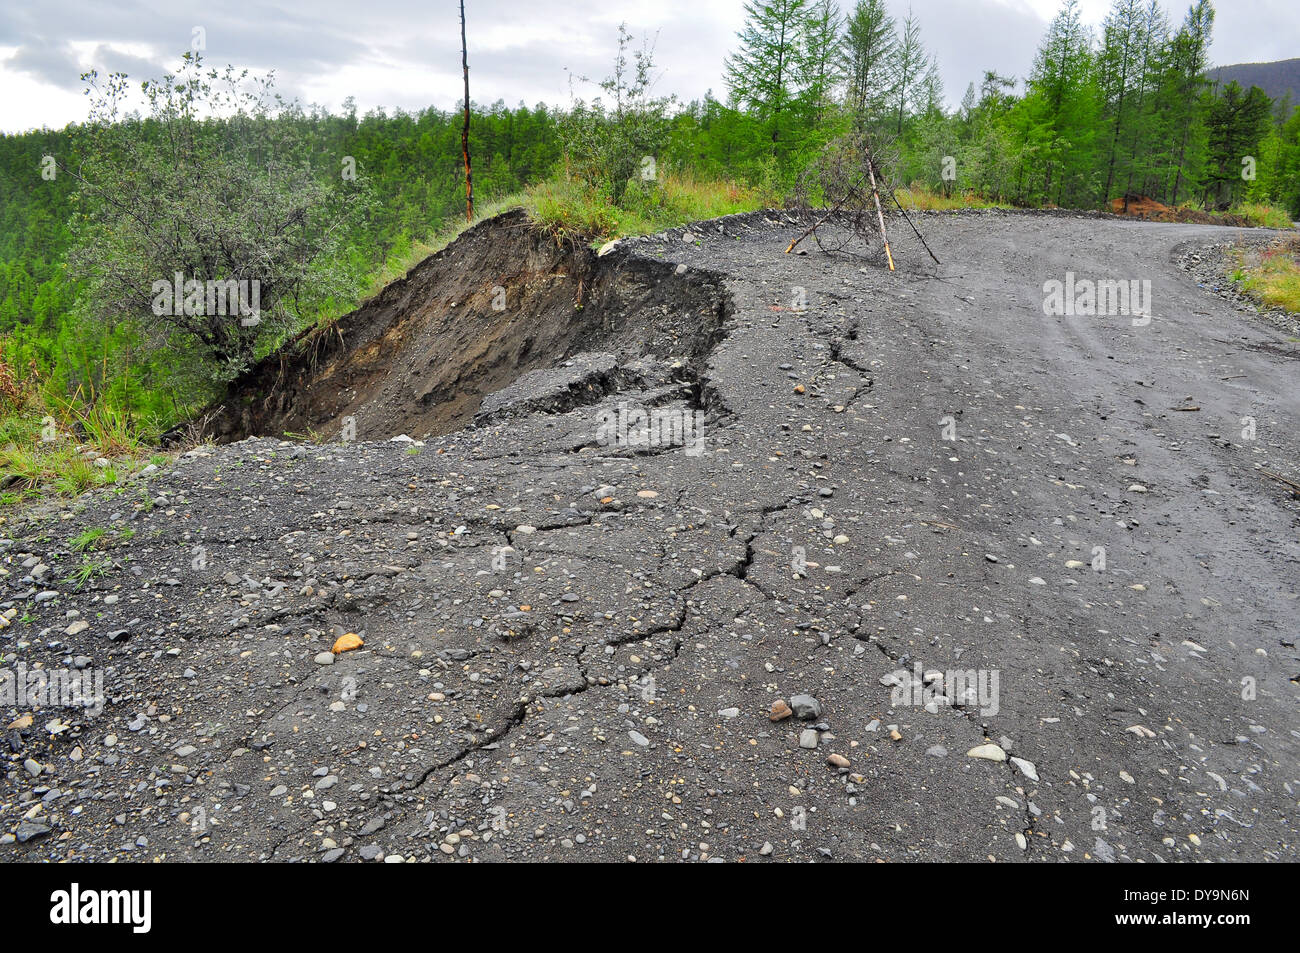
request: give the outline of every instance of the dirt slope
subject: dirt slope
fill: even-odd
[[[502,389],[527,371],[546,368],[581,351],[611,351],[623,365],[648,356],[662,365],[683,364],[676,376],[686,380],[717,340],[726,314],[726,298],[716,278],[701,270],[681,277],[672,266],[618,255],[599,259],[585,244],[559,241],[529,223],[521,210],[483,221],[328,329],[307,334],[262,362],[233,387],[212,427],[221,440],[289,433],[337,436],[344,417],[354,416],[358,438],[444,434],[470,423],[485,395]]]

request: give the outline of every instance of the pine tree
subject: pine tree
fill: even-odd
[[[798,91],[799,63],[807,22],[807,0],[770,0],[760,3],[745,3],[746,23],[739,35],[741,49],[726,59],[724,69],[734,103],[757,113],[761,121],[770,125],[771,154],[778,158],[784,145],[782,136]]]
[[[842,46],[842,56],[847,77],[846,106],[856,125],[861,128],[879,116],[892,93],[890,67],[897,42],[894,20],[888,13],[883,0],[859,0],[847,21]]]
[[[801,64],[802,79],[800,94],[811,110],[813,124],[820,124],[833,100],[834,92],[841,83],[841,72],[837,54],[843,18],[833,0],[812,0],[804,25]]]
[[[1205,188],[1205,205],[1224,209],[1229,208],[1238,201],[1244,191],[1245,181],[1242,177],[1245,159],[1250,158],[1258,162],[1259,147],[1270,131],[1272,104],[1268,96],[1257,86],[1245,91],[1233,80],[1210,100],[1207,120],[1210,170]]]
[[[1139,48],[1136,93],[1125,158],[1126,172],[1125,195],[1132,193],[1136,186],[1138,191],[1144,192],[1154,164],[1154,151],[1150,143],[1157,118],[1152,109],[1154,94],[1168,42],[1168,22],[1157,0],[1150,0],[1141,20],[1141,43]]]
[[[901,135],[908,107],[913,106],[919,84],[928,63],[920,33],[920,25],[910,8],[904,21],[902,35],[895,48],[891,63],[893,96],[896,107],[896,133]]]
[[[1119,159],[1121,138],[1140,91],[1138,59],[1144,42],[1142,8],[1139,0],[1116,0],[1103,23],[1103,42],[1097,61],[1099,84],[1104,104],[1104,113],[1108,121],[1108,145],[1107,175],[1102,197],[1109,200],[1116,177],[1116,166]]]
[[[1092,196],[1090,185],[1093,144],[1099,116],[1099,93],[1092,77],[1092,39],[1090,30],[1082,24],[1077,0],[1067,0],[1052,22],[1038,51],[1028,85],[1029,91],[1016,118],[1018,136],[1023,146],[1021,195],[1061,205],[1077,202],[1086,204]],[[1026,172],[1042,173],[1042,191],[1027,191],[1022,175]]]
[[[1189,10],[1181,27],[1171,42],[1157,109],[1165,124],[1165,140],[1169,146],[1170,181],[1167,202],[1175,207],[1184,187],[1193,190],[1202,179],[1206,139],[1203,110],[1201,106],[1202,93],[1208,84],[1205,74],[1215,14],[1211,0],[1198,0]]]

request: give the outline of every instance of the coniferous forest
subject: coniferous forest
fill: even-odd
[[[725,59],[726,88],[686,103],[654,94],[654,45],[630,25],[610,41],[611,76],[568,104],[473,104],[469,135],[478,208],[521,197],[541,217],[572,223],[591,238],[744,207],[817,200],[805,187],[805,173],[832,144],[850,135],[869,135],[887,159],[893,186],[920,208],[989,205],[1101,209],[1128,195],[1211,213],[1233,210],[1273,225],[1300,216],[1300,111],[1253,88],[1211,83],[1207,74],[1216,13],[1210,0],[1197,0],[1175,21],[1154,0],[1116,0],[1100,26],[1086,25],[1075,0],[1066,1],[1043,35],[1028,76],[1005,75],[994,65],[951,98],[926,43],[925,24],[886,0],[774,0],[746,4],[747,23]],[[42,412],[105,406],[131,426],[155,431],[186,417],[259,356],[302,327],[338,316],[432,249],[436,237],[464,220],[465,200],[459,111],[357,111],[349,99],[338,114],[277,99],[265,82],[256,96],[242,91],[241,74],[217,72],[188,54],[174,77],[87,77],[92,107],[85,123],[0,137],[0,390],[9,441]],[[143,322],[140,277],[209,267],[209,241],[262,253],[266,236],[224,188],[253,181],[257,208],[294,209],[302,241],[285,249],[264,324],[243,337],[218,340],[201,327]],[[209,222],[211,231],[159,245],[168,217]],[[144,79],[150,108],[121,112],[124,89]],[[146,197],[164,187],[176,201],[163,211]],[[637,175],[645,156],[654,158],[658,176]]]

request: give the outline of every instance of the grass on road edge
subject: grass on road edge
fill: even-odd
[[[1292,313],[1300,314],[1300,237],[1288,237],[1276,241],[1266,249],[1255,251],[1240,248],[1237,252],[1238,267],[1231,276],[1245,291],[1265,305],[1282,308]]]

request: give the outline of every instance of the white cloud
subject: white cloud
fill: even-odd
[[[275,68],[280,91],[335,109],[351,94],[362,111],[379,105],[415,111],[430,105],[449,109],[460,99],[459,26],[455,0],[432,3],[409,0],[318,0],[310,6],[287,8],[274,0],[252,0],[215,6],[190,0],[46,0],[41,4],[0,8],[0,129],[12,131],[41,126],[57,127],[86,118],[78,75],[86,67],[127,70],[135,80],[157,75],[188,48],[195,25],[206,30],[208,65],[248,67],[257,74]],[[693,100],[710,89],[723,96],[722,63],[744,21],[740,0],[568,0],[467,0],[472,94],[478,102],[566,103],[569,72],[603,78],[612,62],[618,23],[626,21],[635,34],[657,35],[658,91]],[[987,69],[1024,78],[1046,23],[1060,7],[1056,0],[911,0],[928,48],[938,56],[950,102]],[[1212,57],[1219,64],[1284,58],[1300,50],[1300,23],[1291,0],[1226,0],[1220,4]],[[1099,24],[1108,5],[1107,0],[1083,0],[1084,19]],[[1181,20],[1187,0],[1163,0],[1173,22]],[[896,18],[906,15],[907,0],[890,0]]]

